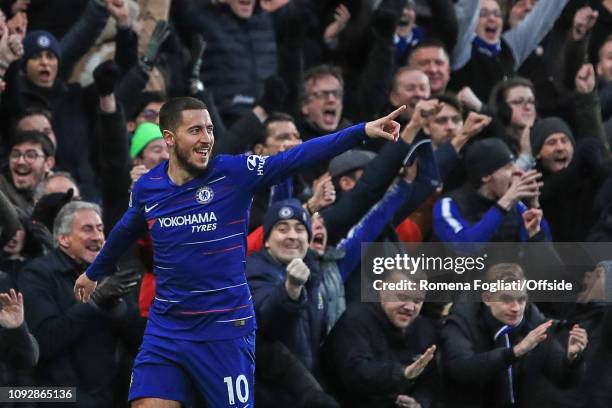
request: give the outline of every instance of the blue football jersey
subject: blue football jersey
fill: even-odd
[[[109,274],[120,255],[147,230],[151,233],[154,250],[154,272],[156,276],[156,294],[146,330],[147,334],[190,340],[218,340],[247,335],[255,329],[255,316],[245,273],[246,243],[249,211],[255,189],[272,185],[320,160],[327,160],[363,141],[365,136],[363,123],[330,135],[314,139],[282,153],[269,157],[253,155],[227,156],[216,156],[201,175],[180,186],[176,185],[167,175],[168,162],[164,162],[141,177],[132,190],[129,209],[114,228],[100,253],[86,272],[90,279],[97,280]]]

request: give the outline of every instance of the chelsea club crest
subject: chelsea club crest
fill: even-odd
[[[201,204],[205,204],[209,202],[213,199],[214,195],[213,189],[207,186],[204,186],[197,190],[196,194],[196,198],[197,202]]]

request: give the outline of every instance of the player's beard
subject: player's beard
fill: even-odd
[[[208,161],[205,167],[199,167],[190,162],[190,156],[192,155],[193,151],[192,147],[187,148],[177,144],[175,151],[177,161],[180,167],[184,169],[193,176],[197,176],[206,170]]]

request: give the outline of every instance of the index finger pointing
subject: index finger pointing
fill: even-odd
[[[394,119],[397,117],[407,108],[406,105],[402,105],[394,111],[387,115],[386,118],[389,119]]]

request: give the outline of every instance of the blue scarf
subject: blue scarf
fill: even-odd
[[[399,63],[403,56],[408,54],[411,49],[415,46],[422,40],[423,33],[419,26],[415,26],[408,37],[400,37],[396,35],[394,39],[396,59]]]
[[[521,325],[522,321],[521,317],[521,321],[514,325],[503,325],[494,335],[494,341],[496,345],[510,349],[512,345],[510,338],[510,332]],[[516,403],[513,380],[513,375],[512,364],[506,370],[506,381],[505,394],[501,399],[505,402],[509,402],[512,406]]]
[[[472,42],[472,45],[477,51],[490,57],[495,57],[501,53],[501,40],[494,44],[490,44],[481,39],[480,37],[476,36]]]

